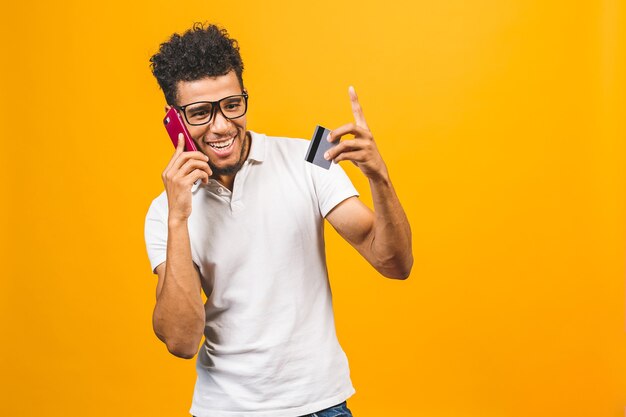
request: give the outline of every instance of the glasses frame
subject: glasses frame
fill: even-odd
[[[225,119],[231,120],[236,119],[242,117],[247,113],[248,101],[248,93],[244,91],[242,94],[239,94],[228,96],[216,101],[199,101],[187,104],[183,106],[173,105],[173,107],[182,112],[186,122],[192,126],[201,126],[210,123],[213,119],[217,108]],[[185,108],[194,105],[201,103],[206,103],[211,104],[212,108],[209,118],[206,122],[200,123],[192,123],[188,120]],[[221,108],[221,102],[228,99],[232,99],[234,97],[243,97],[244,99],[245,107],[244,111],[241,115],[234,117],[230,117],[226,116]]]

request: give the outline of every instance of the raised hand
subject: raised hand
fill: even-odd
[[[386,178],[388,175],[386,166],[378,150],[372,134],[368,126],[354,88],[350,85],[349,93],[353,115],[355,121],[344,125],[332,130],[328,136],[328,140],[332,142],[337,141],[341,141],[338,145],[326,152],[324,156],[326,160],[332,160],[336,163],[344,160],[348,160],[354,163],[368,178],[373,180]],[[351,134],[355,138],[341,140],[342,136]]]

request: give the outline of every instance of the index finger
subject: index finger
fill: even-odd
[[[185,139],[183,133],[180,133],[179,132],[177,141],[176,152],[174,152],[179,154],[183,152],[185,144],[184,145]]]
[[[183,133],[179,133],[178,135],[176,148],[174,153],[168,164],[165,169],[165,171],[169,170],[174,164],[183,152],[184,150],[184,137]]]
[[[351,102],[352,110],[355,120],[357,126],[362,128],[369,129],[365,119],[364,115],[354,88],[353,86],[349,86],[349,94]]]

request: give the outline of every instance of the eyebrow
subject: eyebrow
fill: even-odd
[[[186,108],[193,105],[198,104],[212,104],[224,100],[228,98],[233,99],[241,99],[245,93],[240,93],[242,94],[234,94],[227,96],[221,98],[221,99],[213,101],[203,100],[186,104],[180,107],[184,107]]]
[[[212,103],[207,101],[199,101],[201,102],[196,102],[188,104],[185,106],[184,107],[188,108],[192,108],[201,106],[206,105],[212,105]]]

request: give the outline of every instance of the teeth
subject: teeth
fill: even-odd
[[[216,142],[208,143],[209,145],[210,146],[217,149],[222,149],[230,146],[233,142],[235,138],[234,137],[230,139],[225,141],[220,142]]]

